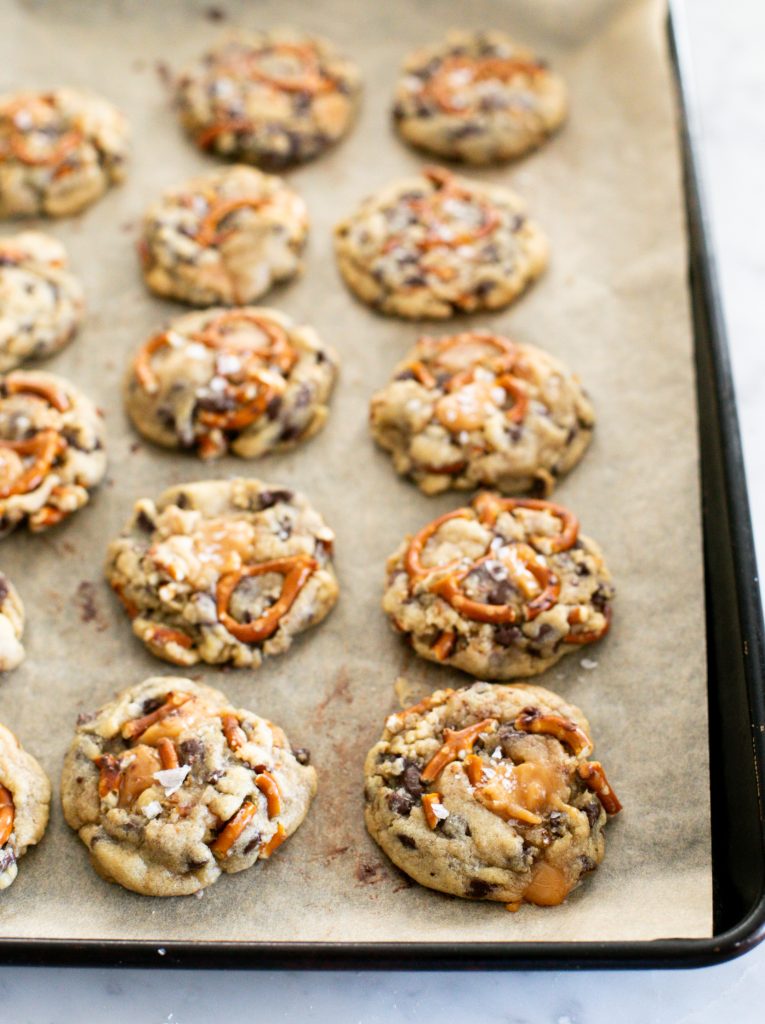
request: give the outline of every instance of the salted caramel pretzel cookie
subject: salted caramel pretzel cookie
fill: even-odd
[[[61,217],[77,213],[94,202],[113,184],[123,180],[128,148],[128,128],[123,115],[109,102],[97,96],[71,88],[60,88],[49,92],[26,92],[3,95],[0,99],[0,217],[41,216]]]
[[[62,777],[62,802],[65,819],[88,849],[93,867],[104,879],[146,896],[176,896],[193,894],[215,882],[223,874],[249,869],[257,860],[267,860],[302,824],[316,790],[316,772],[308,764],[307,750],[293,750],[281,728],[247,710],[235,709],[221,692],[180,677],[152,677],[128,689],[94,713],[80,716],[75,736],[65,759]]]
[[[347,284],[360,299],[381,312],[407,318],[444,319],[456,314],[503,308],[519,296],[546,269],[549,245],[539,228],[526,215],[524,202],[508,189],[457,177],[442,168],[430,167],[415,177],[397,180],[363,202],[355,213],[338,224],[335,230],[335,246],[339,269]]]
[[[337,373],[338,355],[322,342],[312,327],[295,324],[288,316],[272,308],[246,307],[227,310],[219,308],[182,316],[147,341],[137,354],[127,375],[125,393],[127,410],[137,429],[152,441],[166,447],[193,450],[202,458],[214,458],[230,451],[246,459],[291,447],[319,431],[328,417],[328,401]]]
[[[133,632],[158,657],[185,667],[203,662],[257,668],[265,656],[282,653],[290,647],[294,636],[321,621],[336,603],[338,588],[331,562],[334,534],[302,495],[252,479],[206,481],[169,488],[156,502],[140,499],[122,535],[109,546],[105,575],[131,617]]]
[[[533,346],[516,343],[500,335],[476,331],[436,338],[423,337],[395,369],[391,383],[373,396],[370,409],[371,431],[377,442],[392,455],[397,472],[414,480],[427,495],[451,489],[464,490],[486,485],[507,494],[526,492],[550,493],[557,479],[578,463],[590,441],[595,419],[594,411],[577,378],[553,357]]]
[[[593,871],[604,858],[604,824],[622,808],[599,762],[588,760],[593,750],[589,726],[581,711],[544,688],[529,685],[502,686],[479,682],[460,690],[445,689],[387,719],[382,738],[369,752],[365,765],[366,824],[371,835],[398,868],[424,886],[461,897],[501,901],[514,911],[523,901],[545,907],[560,904],[587,873]]]
[[[308,218],[304,201],[279,178],[240,164],[200,175],[165,191],[145,214],[139,251],[147,286],[157,294],[197,306],[250,304],[276,284],[293,278],[302,268],[300,256],[307,236]]]
[[[54,238],[38,232],[29,231],[0,238],[0,372],[10,371],[27,359],[47,357],[60,350],[72,339],[80,324],[84,309],[83,289],[79,281],[67,268],[67,256],[63,245]]]
[[[503,498],[492,492],[481,492],[467,506],[438,517],[403,543],[388,560],[383,608],[417,653],[430,660],[454,666],[480,678],[505,679],[538,675],[564,656],[600,639],[609,629],[614,587],[596,542],[580,534],[578,520],[570,510],[543,500]]]
[[[91,490],[96,487],[105,474],[104,428],[100,412],[86,396],[66,380],[50,373],[18,370],[0,377],[0,537],[25,521],[34,533],[56,524],[88,503]]]
[[[0,571],[0,671],[9,671],[17,667],[23,660],[25,656],[24,648],[21,643],[25,624],[25,613],[24,606],[16,589],[6,575]]]
[[[42,838],[48,822],[51,788],[47,776],[35,758],[24,750],[13,733],[0,724],[0,889],[6,889],[12,884],[18,873],[17,863],[31,845],[36,845]]]
[[[481,165],[501,162],[518,157],[542,144],[565,120],[568,103],[565,82],[528,49],[519,45],[505,33],[497,31],[474,32],[450,31],[444,41],[418,49],[406,59],[395,91],[393,117],[397,130],[406,141],[417,147],[446,158]]]
[[[342,137],[349,128],[355,114],[361,82],[357,66],[337,52],[329,41],[285,31],[232,33],[177,80],[176,103],[183,127],[201,149],[275,171],[316,157]]]

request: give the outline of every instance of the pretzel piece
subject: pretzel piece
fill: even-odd
[[[272,560],[243,567],[239,570],[226,574],[219,579],[216,591],[217,614],[222,625],[242,643],[257,643],[268,638],[278,629],[281,618],[288,612],[310,577],[319,566],[314,558],[301,554]],[[228,610],[233,593],[242,578],[267,574],[280,573],[284,578],[281,592],[278,599],[255,620],[248,623],[240,623],[231,616]]]
[[[462,752],[470,752],[475,741],[481,732],[494,731],[499,727],[496,719],[486,719],[458,731],[445,728],[443,733],[444,743],[428,763],[421,774],[422,782],[433,782],[448,764],[457,759]]]

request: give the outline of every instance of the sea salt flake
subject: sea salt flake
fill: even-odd
[[[580,661],[581,666],[585,669],[590,670],[597,668],[598,662],[595,660],[585,658]]]
[[[166,796],[170,796],[179,790],[190,771],[190,766],[186,765],[180,767],[162,770],[153,773],[153,777],[164,787]]]
[[[502,759],[502,752],[501,747],[497,746],[494,750],[490,755],[492,760],[498,761]]]
[[[431,806],[435,817],[440,820],[444,820],[449,817],[449,812],[441,803],[435,803]]]
[[[162,807],[159,801],[152,801],[142,808],[143,814],[149,819],[155,818],[162,812]]]

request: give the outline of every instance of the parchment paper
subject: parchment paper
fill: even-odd
[[[267,299],[315,325],[343,356],[342,374],[326,430],[292,454],[248,464],[232,458],[213,466],[152,448],[130,431],[122,410],[118,386],[129,353],[180,308],[150,297],[140,279],[134,248],[140,214],[160,190],[213,163],[181,137],[158,70],[181,67],[222,30],[202,3],[4,3],[0,23],[2,89],[70,84],[94,88],[123,107],[134,129],[134,155],[128,181],[79,218],[43,226],[64,241],[86,286],[90,315],[78,340],[44,366],[79,383],[107,412],[110,476],[89,507],[44,536],[14,535],[0,544],[0,563],[20,589],[28,611],[27,662],[0,683],[0,717],[42,761],[56,786],[51,824],[42,845],[24,858],[16,884],[0,896],[0,936],[184,940],[616,940],[711,934],[711,895],[704,639],[696,429],[677,135],[661,2],[624,5],[585,42],[540,29],[528,3],[352,0],[225,2],[226,22],[255,26],[291,23],[329,34],[360,61],[367,81],[363,112],[350,138],[326,157],[289,175],[311,209],[312,229],[305,276]],[[468,683],[468,678],[414,658],[393,633],[379,607],[384,560],[404,535],[462,501],[455,495],[430,500],[396,477],[386,456],[375,450],[367,432],[367,400],[418,336],[418,326],[378,317],[348,296],[332,259],[331,227],[374,188],[423,164],[389,130],[388,105],[399,61],[408,49],[440,35],[449,24],[508,28],[549,56],[571,83],[572,118],[560,137],[517,165],[476,175],[520,190],[551,239],[553,258],[549,273],[510,312],[467,320],[542,346],[575,367],[594,397],[600,419],[592,449],[556,493],[604,548],[618,588],[613,629],[604,643],[571,656],[539,680],[586,709],[601,757],[626,810],[608,827],[605,863],[562,907],[506,913],[500,904],[461,901],[409,884],[368,839],[362,821],[362,761],[396,702],[391,684],[401,672],[425,688]],[[283,726],[296,744],[309,746],[320,775],[320,792],[302,829],[270,863],[222,880],[200,898],[146,899],[102,882],[91,870],[84,847],[62,821],[57,792],[60,767],[77,715],[148,675],[173,670],[144,651],[101,576],[105,546],[122,526],[135,499],[184,480],[247,473],[304,490],[336,530],[341,599],[331,618],[257,673],[208,669],[194,674]]]

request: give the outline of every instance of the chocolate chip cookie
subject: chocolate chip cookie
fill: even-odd
[[[31,845],[36,845],[42,838],[48,822],[51,791],[49,780],[36,759],[22,748],[14,734],[4,726],[0,725],[0,890],[8,888],[17,877],[18,869],[17,863]]]
[[[0,217],[33,216],[61,217],[77,213],[94,202],[113,184],[123,180],[128,149],[128,127],[123,115],[108,101],[83,91],[67,87],[45,92],[22,92],[0,96]]]
[[[180,317],[144,344],[133,361],[126,380],[125,395],[128,413],[137,429],[150,440],[166,447],[194,451],[203,459],[215,458],[229,452],[248,459],[294,446],[319,431],[328,417],[328,401],[337,374],[338,358],[333,349],[323,343],[313,328],[298,324],[276,309],[245,307],[228,310],[217,308]]]
[[[238,667],[258,668],[265,656],[282,653],[290,647],[294,636],[323,620],[337,600],[338,588],[331,561],[334,535],[304,497],[288,489],[242,478],[199,482],[170,488],[156,502],[140,499],[122,535],[109,546],[105,575],[131,617],[133,631],[156,656],[185,667],[202,661],[214,664],[229,662]]]
[[[104,878],[145,896],[175,896],[193,894],[215,882],[222,874],[245,870],[259,860],[267,860],[297,829],[305,817],[316,790],[316,775],[305,750],[294,751],[281,728],[247,710],[235,709],[221,692],[180,677],[152,677],[126,690],[94,713],[81,716],[63,767],[62,800],[65,819],[87,847],[94,869]]]
[[[531,51],[500,31],[450,31],[444,41],[418,49],[407,57],[395,93],[393,111],[394,123],[402,138],[413,145],[442,157],[477,165],[497,163],[516,158],[541,145],[565,120],[568,105],[567,90],[564,81]]]
[[[177,79],[176,104],[184,128],[201,149],[274,171],[316,158],[347,133],[356,111],[361,82],[358,68],[326,40],[285,30],[270,32],[232,32]]]
[[[90,494],[105,475],[104,429],[101,414],[89,399],[65,379],[49,373],[17,370],[0,377],[0,537],[25,521],[32,532],[42,531],[58,523],[88,503]]]
[[[580,534],[577,517],[567,509],[543,500],[504,498],[492,492],[480,492],[469,505],[439,517],[404,542],[388,560],[383,608],[417,653],[430,660],[456,667],[477,677],[503,680],[539,674],[562,658],[603,637],[609,629],[614,586],[596,542]]]
[[[464,898],[497,900],[516,910],[522,902],[545,906],[559,905],[587,874],[597,868],[604,856],[603,826],[622,808],[599,762],[588,760],[593,749],[588,722],[580,710],[544,688],[528,685],[503,686],[479,682],[460,690],[445,689],[387,719],[381,740],[370,750],[365,763],[366,824],[371,836],[400,869],[424,886]]]
[[[67,256],[63,245],[55,239],[39,232],[27,231],[14,235],[0,238],[0,372],[10,371],[27,359],[47,357],[60,350],[73,338],[80,324],[84,309],[83,289],[79,281],[67,268]]]
[[[25,624],[25,610],[21,599],[15,587],[5,574],[0,571],[0,671],[9,671],[17,667],[24,660],[25,652],[21,642]]]
[[[429,167],[417,176],[395,181],[364,201],[355,213],[338,224],[335,230],[335,246],[339,269],[348,286],[360,299],[380,312],[413,319],[444,319],[454,315],[502,308],[515,301],[544,270],[548,261],[548,244],[539,227],[527,216],[524,202],[508,189],[458,177],[441,168]]]
[[[376,441],[392,454],[395,470],[415,481],[427,495],[451,489],[465,490],[491,486],[506,494],[529,492],[549,494],[558,478],[576,465],[589,444],[595,420],[593,407],[577,378],[553,357],[539,349],[490,332],[472,331],[438,338],[423,337],[395,369],[392,381],[371,399],[370,429]]]
[[[157,294],[196,306],[248,304],[256,300],[275,284],[293,278],[301,269],[301,253],[307,236],[308,218],[304,201],[279,178],[240,164],[202,174],[165,191],[145,214],[139,251],[147,286]]]

